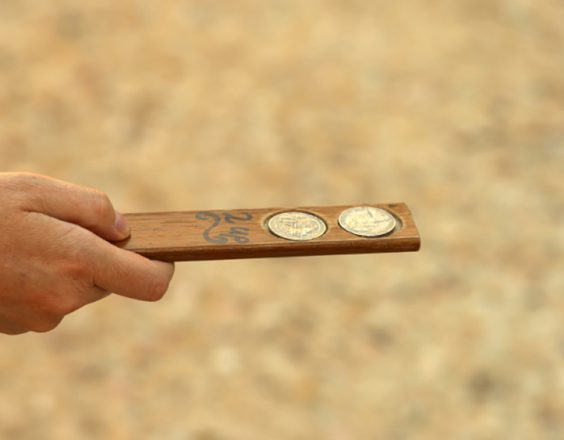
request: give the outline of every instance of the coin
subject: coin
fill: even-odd
[[[297,241],[306,241],[321,237],[327,231],[327,227],[324,221],[318,216],[304,212],[296,211],[288,211],[272,216],[268,222],[268,229],[275,235],[285,239]]]
[[[362,206],[347,209],[340,214],[338,221],[340,226],[348,232],[359,236],[368,237],[379,237],[390,233],[396,229],[398,223],[395,217],[387,211],[382,209],[371,207]]]

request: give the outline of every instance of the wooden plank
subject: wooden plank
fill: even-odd
[[[338,223],[339,213],[354,205],[341,206],[251,209],[174,212],[137,213],[125,214],[131,227],[131,238],[115,244],[120,247],[140,254],[152,259],[167,261],[215,260],[228,259],[285,257],[298,256],[398,252],[411,252],[420,250],[420,237],[409,208],[403,202],[394,204],[364,204],[359,206],[370,206],[387,210],[393,214],[399,222],[395,231],[385,237],[371,238],[361,237],[350,233],[341,228]],[[324,220],[328,228],[323,236],[310,241],[292,241],[278,237],[270,232],[266,223],[271,216],[285,211],[301,211],[315,214]]]

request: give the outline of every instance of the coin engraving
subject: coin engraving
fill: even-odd
[[[386,235],[395,230],[398,224],[396,218],[388,211],[378,208],[363,206],[346,209],[340,215],[338,221],[339,225],[346,231],[355,235],[366,237],[378,237]]]
[[[268,228],[274,235],[288,240],[299,241],[309,241],[320,237],[327,231],[327,227],[324,221],[318,216],[304,212],[296,211],[288,211],[272,216],[268,222]]]

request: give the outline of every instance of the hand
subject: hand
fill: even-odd
[[[50,178],[29,173],[0,173],[0,332],[13,335],[29,331],[44,332],[54,329],[66,315],[88,304],[106,297],[111,292],[138,300],[157,301],[164,295],[174,272],[174,264],[149,260],[137,254],[123,250],[108,242],[123,240],[129,236],[129,229],[123,216],[115,211],[109,198],[103,192],[74,185]]]

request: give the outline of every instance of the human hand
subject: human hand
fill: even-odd
[[[28,173],[0,173],[0,332],[13,335],[29,331],[44,332],[54,329],[66,315],[113,292],[123,296],[146,301],[157,301],[164,295],[174,272],[174,264],[150,260],[119,248],[108,242],[122,240],[130,236],[126,220],[115,211],[107,195],[99,191],[67,183],[47,177]]]

